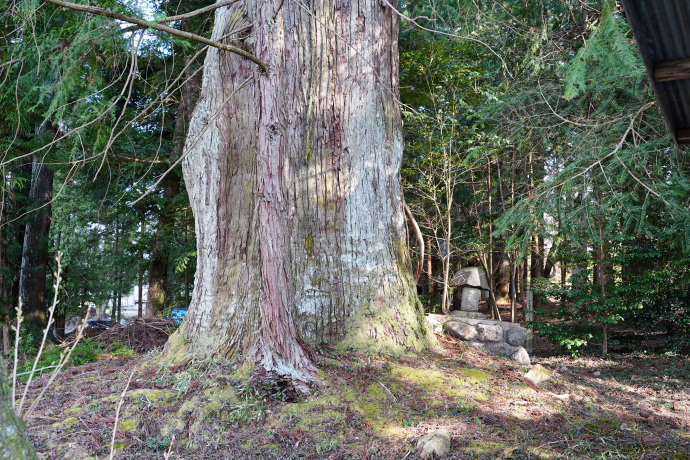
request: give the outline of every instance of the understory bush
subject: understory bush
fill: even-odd
[[[83,338],[75,347],[65,367],[83,365],[91,362],[95,362],[102,350],[102,344],[90,338]],[[51,372],[58,363],[62,354],[66,353],[66,349],[54,344],[49,344],[44,349],[39,359],[34,377],[35,378],[39,376],[44,372]],[[21,381],[26,381],[32,368],[37,350],[32,348],[31,350],[20,350],[20,359],[18,363],[17,373],[18,377]]]
[[[659,333],[665,333],[668,340],[667,346],[674,351],[687,351],[690,347],[690,280],[688,276],[687,263],[663,263],[669,259],[652,244],[626,241],[627,244],[617,246],[615,254],[605,260],[605,266],[610,267],[603,296],[600,285],[590,267],[595,265],[594,256],[576,261],[578,265],[588,267],[571,277],[567,285],[562,286],[545,279],[538,280],[532,288],[536,295],[557,301],[556,309],[535,309],[541,320],[532,322],[537,334],[545,336],[561,347],[567,353],[575,355],[591,349],[594,343],[600,347],[603,342],[603,335],[616,325],[642,332],[636,336],[639,341]]]

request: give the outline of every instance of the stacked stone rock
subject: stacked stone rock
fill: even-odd
[[[528,336],[529,332],[518,324],[514,323],[484,319],[466,318],[464,312],[453,312],[451,316],[439,315],[428,315],[428,320],[433,329],[439,333],[444,332],[454,338],[465,341],[470,345],[479,349],[495,354],[503,355],[524,364],[530,364],[530,358],[524,346]]]

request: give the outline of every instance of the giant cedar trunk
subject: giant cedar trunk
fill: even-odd
[[[25,229],[22,253],[21,271],[19,281],[19,296],[22,301],[22,311],[26,319],[25,323],[31,332],[34,340],[40,340],[41,333],[47,322],[45,297],[46,291],[46,271],[49,260],[48,241],[52,211],[51,206],[53,182],[53,171],[46,166],[40,158],[34,157],[33,162],[30,194],[35,210],[30,217]]]
[[[193,298],[184,324],[169,346],[208,356],[251,351],[264,369],[292,378],[309,379],[312,372],[299,338],[381,349],[423,348],[435,340],[425,325],[412,280],[405,238],[399,171],[402,154],[401,121],[396,99],[398,94],[397,21],[395,13],[376,0],[313,2],[306,11],[299,2],[249,1],[217,10],[213,36],[216,40],[249,24],[253,29],[246,40],[234,44],[248,48],[269,66],[269,72],[261,75],[255,64],[231,54],[209,49],[205,62],[202,92],[190,125],[183,168],[197,229],[197,268]]]

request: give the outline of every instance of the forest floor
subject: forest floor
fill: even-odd
[[[446,428],[452,437],[450,459],[604,458],[658,459],[690,459],[690,357],[681,355],[632,353],[608,358],[533,357],[533,364],[540,364],[552,374],[552,379],[535,385],[523,379],[528,367],[470,348],[462,343],[440,337],[441,350],[416,355],[390,356],[319,349],[316,356],[322,383],[309,397],[297,399],[286,390],[247,386],[246,366],[232,361],[192,361],[184,366],[171,362],[164,362],[153,353],[133,358],[103,354],[97,362],[70,368],[56,379],[27,425],[28,435],[43,459],[108,459],[112,445],[117,459],[395,459],[416,458],[414,450],[418,438],[438,428]],[[29,398],[36,397],[46,377],[42,377],[30,390]],[[118,428],[113,439],[113,428],[117,419]]]

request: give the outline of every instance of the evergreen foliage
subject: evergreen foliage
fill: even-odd
[[[61,299],[58,315],[83,314],[87,305],[114,305],[119,297],[127,294],[149,268],[157,207],[171,207],[176,228],[186,229],[182,235],[169,234],[163,241],[174,256],[169,265],[171,298],[176,306],[186,306],[190,296],[194,261],[194,232],[186,194],[181,193],[170,203],[162,203],[162,193],[153,183],[171,166],[169,153],[173,148],[181,69],[192,61],[184,55],[198,51],[200,46],[157,33],[126,30],[116,21],[33,1],[16,1],[5,4],[0,11],[0,56],[5,64],[0,69],[0,163],[4,178],[1,219],[4,250],[0,257],[2,322],[10,322],[17,304],[16,280],[19,276],[25,220],[32,218],[32,203],[27,199],[31,159],[34,155],[50,165],[56,176],[52,205],[52,225],[49,251],[65,253]],[[187,2],[182,6],[161,2],[152,6],[157,16],[181,13],[207,5],[211,2]],[[137,2],[103,2],[98,5],[133,16],[144,14]],[[188,21],[187,28],[201,33],[209,27],[207,14]],[[128,205],[147,191],[152,192],[135,206]],[[186,260],[185,268],[176,273],[179,260]],[[170,173],[181,180],[179,168]]]
[[[454,114],[454,123],[475,134],[474,142],[461,141],[457,156],[473,186],[471,193],[459,194],[451,228],[457,247],[478,247],[494,256],[494,277],[498,283],[498,265],[508,260],[518,290],[529,289],[517,267],[527,256],[531,267],[529,280],[547,308],[547,299],[558,300],[557,312],[539,311],[560,321],[540,330],[565,344],[584,344],[585,337],[601,336],[604,325],[627,323],[640,327],[663,323],[649,318],[664,318],[671,301],[665,300],[667,291],[678,303],[689,282],[683,262],[689,253],[690,211],[687,153],[674,147],[655,104],[649,81],[629,28],[618,4],[612,1],[569,2],[564,0],[533,2],[408,2],[406,14],[424,27],[455,36],[420,31],[408,23],[401,26],[401,95],[404,103],[415,109],[430,100],[443,101],[443,85],[429,86],[426,76],[442,75],[444,83],[459,77],[463,68],[479,69],[470,85],[476,97],[464,99],[465,106]],[[403,176],[407,179],[407,199],[419,222],[429,218],[431,208],[421,200],[419,190],[441,189],[429,181],[436,171],[442,171],[445,165],[431,154],[444,143],[430,135],[434,128],[420,129],[420,120],[436,118],[438,110],[405,111],[405,128],[408,139]],[[427,50],[419,52],[425,41],[454,44],[457,63],[453,68]],[[553,272],[555,262],[565,270],[580,265],[582,275],[555,284],[539,277]],[[640,268],[635,275],[621,274],[621,268],[651,258],[654,253],[661,259],[652,267]],[[602,254],[607,272],[603,292],[598,272]],[[409,173],[426,163],[427,168],[422,176]],[[458,263],[479,264],[471,258],[458,258]],[[584,326],[572,317],[589,317]],[[542,246],[542,241],[553,241],[551,249]],[[577,283],[588,272],[589,283]],[[644,252],[635,245],[646,240]],[[488,49],[500,50],[500,60]],[[479,239],[484,229],[494,233]],[[427,124],[440,127],[436,119]]]

